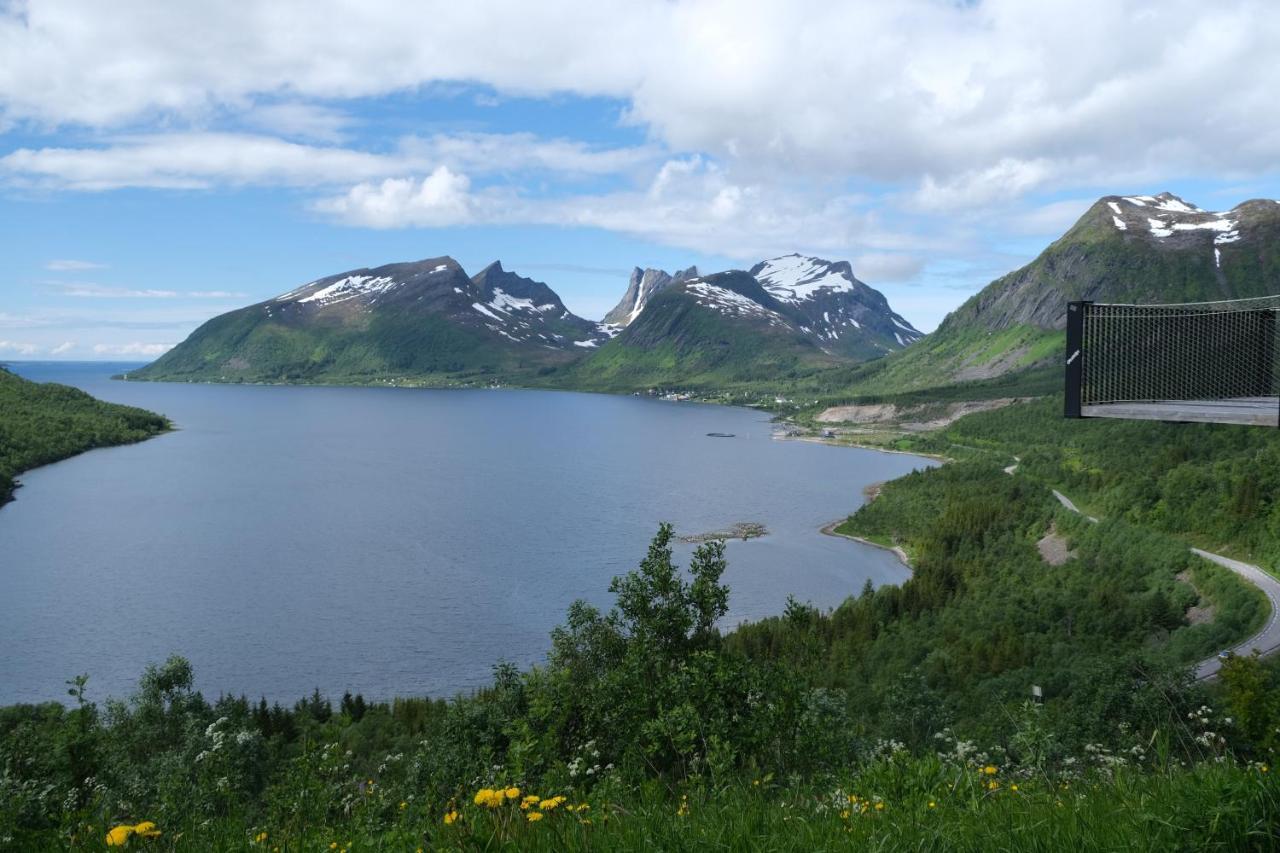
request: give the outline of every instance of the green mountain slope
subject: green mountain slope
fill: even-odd
[[[451,258],[444,257],[342,273],[312,282],[274,299],[221,315],[200,326],[187,340],[144,369],[131,374],[130,379],[253,382],[389,382],[407,380],[426,383],[482,382],[531,375],[571,361],[582,351],[576,344],[602,336],[593,323],[572,315],[547,285],[509,273],[496,262],[471,279]]]
[[[883,360],[854,383],[859,392],[883,393],[994,377],[1036,366],[1054,363],[1063,346],[1066,303],[1072,300],[1127,303],[1167,303],[1242,298],[1280,293],[1280,203],[1267,200],[1250,200],[1222,213],[1204,211],[1166,192],[1158,196],[1109,196],[1098,200],[1065,234],[1028,265],[992,282],[951,314],[919,344]]]
[[[655,387],[676,387],[689,390],[716,389],[758,383],[777,383],[849,362],[845,358],[825,352],[801,326],[795,311],[769,294],[752,275],[738,270],[674,283],[652,296],[637,317],[620,334],[563,375],[565,385],[598,390],[637,390]]]
[[[162,416],[140,409],[99,401],[83,391],[54,383],[36,383],[21,378],[0,367],[0,505],[11,499],[15,486],[14,477],[23,471],[69,457],[93,448],[141,441],[169,429],[168,421]]]

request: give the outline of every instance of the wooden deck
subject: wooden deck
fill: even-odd
[[[1215,400],[1193,401],[1178,400],[1114,403],[1083,405],[1080,412],[1083,417],[1094,417],[1181,422],[1217,423],[1280,427],[1280,397],[1252,397]]]

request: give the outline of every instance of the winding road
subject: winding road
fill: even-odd
[[[1229,650],[1233,654],[1250,654],[1255,650],[1266,656],[1280,649],[1280,620],[1276,617],[1280,610],[1280,582],[1256,565],[1250,564],[1196,548],[1190,548],[1192,552],[1233,572],[1262,591],[1269,601],[1270,609],[1268,620],[1262,630]],[[1213,678],[1221,668],[1222,660],[1216,655],[1200,662],[1196,668],[1196,679],[1201,681]],[[1074,503],[1059,491],[1052,490],[1054,497],[1069,511],[1084,515]],[[1017,463],[1004,470],[1011,475],[1017,468]],[[1090,522],[1098,523],[1098,518],[1085,515]]]

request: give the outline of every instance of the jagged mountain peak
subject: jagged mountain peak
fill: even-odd
[[[692,266],[683,270],[677,270],[673,275],[661,269],[635,267],[630,276],[627,289],[622,299],[604,318],[603,325],[617,329],[624,327],[636,319],[654,295],[679,282],[691,279],[699,275],[698,267]]]

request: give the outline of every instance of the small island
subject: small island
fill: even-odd
[[[764,524],[753,522],[743,522],[732,525],[728,529],[692,535],[677,535],[678,541],[689,544],[701,543],[718,540],[738,539],[747,540],[767,535],[768,531]]]

